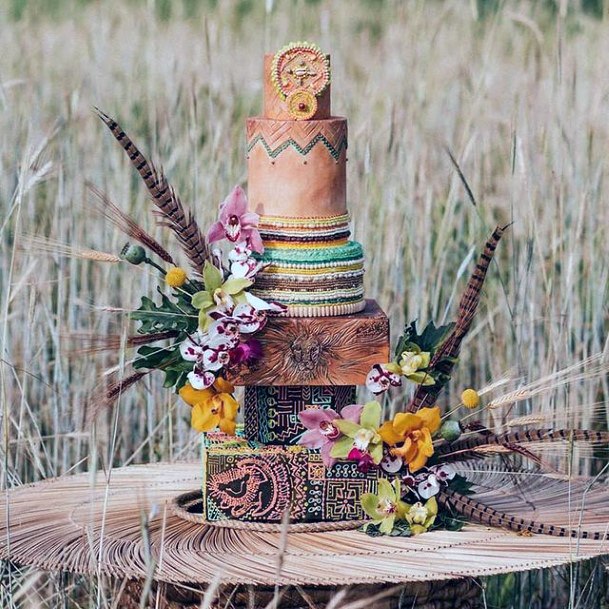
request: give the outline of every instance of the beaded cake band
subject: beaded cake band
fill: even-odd
[[[358,270],[363,268],[364,259],[360,258],[340,263],[327,262],[325,263],[295,263],[280,261],[272,261],[264,270],[265,273],[284,273],[307,274],[323,274],[329,272],[337,272]]]
[[[305,249],[309,250],[322,249],[344,245],[346,245],[348,241],[347,237],[339,239],[315,242],[311,241],[296,242],[290,241],[291,242],[281,241],[269,241],[265,240],[264,243],[265,248],[270,249],[285,249],[287,245],[291,249],[296,249],[300,250]]]
[[[366,305],[365,299],[354,303],[342,304],[318,305],[288,306],[287,311],[281,316],[290,317],[324,317],[348,315],[360,312],[365,309]]]
[[[318,240],[325,238],[336,238],[339,236],[346,236],[350,235],[348,224],[344,223],[327,229],[287,229],[267,228],[259,231],[263,239],[273,240],[275,238],[283,239],[287,240],[292,239],[301,240],[305,239]]]
[[[307,230],[309,229],[328,228],[342,224],[347,224],[350,220],[349,212],[344,214],[329,216],[303,217],[267,216],[261,215],[259,221],[259,230],[264,231],[265,229],[280,228],[291,228]]]

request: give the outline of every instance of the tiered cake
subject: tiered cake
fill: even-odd
[[[260,229],[265,248],[262,260],[269,265],[258,275],[254,292],[258,296],[286,305],[288,316],[298,317],[340,315],[359,312],[366,306],[363,297],[363,251],[360,244],[349,240],[349,219],[346,201],[347,119],[331,116],[329,58],[312,45],[296,42],[273,55],[266,54],[264,64],[264,116],[247,119],[248,195],[251,210],[260,215]]]
[[[204,502],[207,520],[235,519],[276,523],[288,509],[292,521],[318,521],[360,518],[364,515],[356,497],[376,488],[377,472],[361,473],[354,462],[340,462],[326,469],[318,451],[295,445],[305,429],[298,416],[306,407],[331,408],[338,412],[355,401],[355,386],[363,384],[369,369],[379,361],[389,361],[389,330],[387,318],[374,302],[363,299],[363,251],[360,244],[349,240],[349,219],[346,204],[347,119],[331,117],[329,57],[308,43],[296,43],[264,58],[264,116],[247,119],[249,184],[248,195],[250,210],[260,214],[259,228],[266,249],[260,259],[268,265],[257,276],[252,293],[268,301],[278,302],[288,307],[284,316],[272,318],[258,336],[264,347],[263,359],[233,381],[245,386],[244,431],[237,439],[218,433],[208,434],[204,441]]]

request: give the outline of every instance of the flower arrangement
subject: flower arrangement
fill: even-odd
[[[458,361],[461,341],[469,329],[477,307],[483,282],[495,249],[504,229],[497,228],[487,243],[460,303],[458,319],[454,322],[437,328],[431,321],[420,334],[415,322],[408,323],[398,343],[393,361],[374,365],[367,376],[366,387],[374,394],[379,396],[407,381],[413,384],[415,391],[409,403],[391,419],[382,422],[382,405],[377,401],[345,407],[340,414],[328,409],[307,409],[299,415],[307,430],[299,442],[312,448],[320,448],[325,466],[330,467],[338,460],[354,461],[362,473],[377,467],[379,475],[378,494],[363,494],[360,500],[363,509],[370,519],[362,529],[372,535],[415,535],[433,528],[459,528],[461,523],[455,516],[448,501],[442,501],[442,510],[437,499],[451,492],[467,495],[469,491],[468,483],[445,458],[436,454],[435,445],[456,442],[465,429],[480,431],[479,427],[448,418],[456,409],[443,414],[436,402],[437,396],[450,379],[452,369]],[[463,392],[460,406],[471,409],[480,405],[480,396],[470,387]]]
[[[204,432],[218,428],[227,433],[234,433],[238,404],[233,395],[234,386],[226,379],[241,366],[251,364],[262,356],[262,346],[255,336],[266,324],[268,314],[283,312],[283,307],[260,299],[248,291],[263,265],[253,258],[253,253],[262,253],[264,249],[258,228],[259,215],[249,211],[245,193],[238,185],[220,205],[218,218],[204,236],[192,215],[184,207],[162,173],[149,163],[116,122],[99,110],[99,116],[125,150],[143,179],[156,206],[160,224],[173,232],[191,264],[191,272],[175,264],[173,256],[138,224],[95,188],[90,188],[99,200],[102,213],[126,233],[131,240],[122,250],[120,258],[133,265],[149,264],[160,275],[159,302],[143,295],[139,308],[129,315],[138,324],[137,333],[127,339],[127,346],[138,346],[132,365],[134,372],[105,387],[99,401],[106,403],[115,399],[125,389],[153,370],[164,372],[164,386],[175,390],[191,408],[191,424],[196,430]],[[165,340],[164,346],[152,345]]]

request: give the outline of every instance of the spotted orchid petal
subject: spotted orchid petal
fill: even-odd
[[[199,367],[195,367],[187,376],[189,382],[193,389],[200,390],[206,389],[213,385],[216,378],[212,372],[201,369]]]

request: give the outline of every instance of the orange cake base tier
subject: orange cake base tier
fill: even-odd
[[[319,216],[336,216],[346,213],[346,170],[347,120],[343,118],[304,121],[249,118],[247,122],[248,164],[248,196],[250,209],[261,215],[309,218]]]
[[[271,317],[265,328],[256,335],[263,345],[263,357],[252,367],[245,369],[229,380],[238,385],[364,385],[368,373],[373,365],[389,361],[389,320],[374,300],[367,300],[365,309],[361,313],[345,316],[288,318],[282,317]]]

